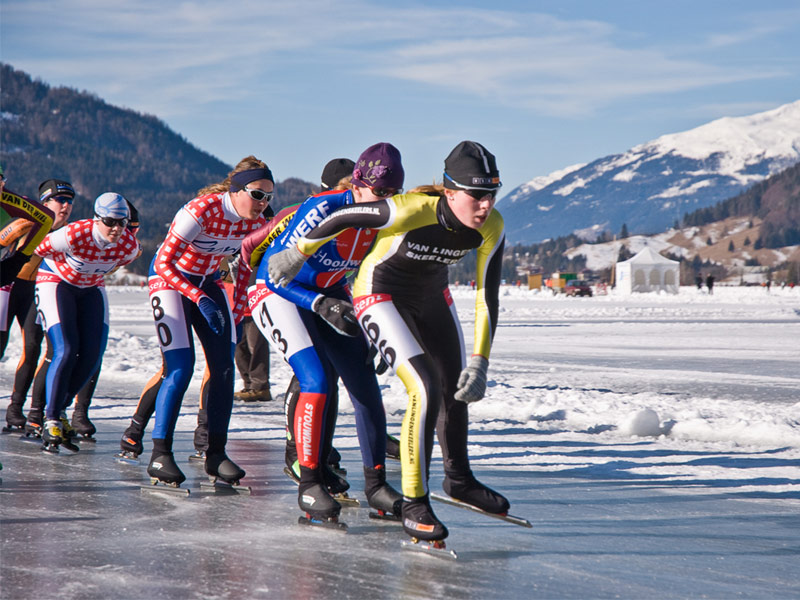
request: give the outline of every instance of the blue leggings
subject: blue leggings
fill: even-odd
[[[335,397],[337,378],[341,378],[354,406],[357,432],[364,466],[373,467],[385,464],[386,438],[386,417],[366,338],[362,335],[351,337],[340,335],[316,314],[274,294],[269,294],[252,306],[253,321],[275,348],[290,364],[299,382],[300,392],[292,424],[298,451],[298,459],[301,465],[314,468],[323,462],[323,455],[327,452],[324,432],[328,429],[329,404]]]
[[[69,402],[99,368],[108,338],[107,303],[104,290],[98,287],[80,288],[65,282],[37,284],[37,308],[45,326],[48,339],[53,351],[52,361],[47,371],[45,419],[56,421]]]
[[[207,406],[209,443],[214,442],[214,450],[221,450],[225,445],[233,404],[234,367],[233,358],[235,348],[232,318],[225,293],[214,280],[208,279],[199,287],[221,308],[225,319],[223,335],[216,335],[211,329],[195,303],[172,289],[162,289],[150,295],[157,332],[163,353],[164,365],[164,378],[156,399],[155,423],[152,435],[152,440],[163,440],[165,450],[171,449],[173,437],[183,398],[194,373],[195,352],[192,328],[200,340],[206,358],[209,377],[207,384],[208,394]]]

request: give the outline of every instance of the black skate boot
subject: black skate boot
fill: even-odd
[[[477,481],[470,471],[465,474],[447,473],[442,485],[445,492],[453,498],[490,513],[504,515],[508,513],[510,505],[507,499],[497,492]]]
[[[402,495],[389,485],[386,481],[386,474],[384,465],[379,465],[373,468],[364,466],[365,493],[369,504],[376,512],[375,518],[383,518],[389,520],[400,520],[402,509]]]
[[[349,483],[344,478],[339,475],[328,465],[323,465],[320,470],[321,470],[323,480],[330,493],[335,496],[340,494],[344,494],[350,487]]]
[[[350,507],[359,507],[360,503],[358,499],[347,494],[347,490],[350,488],[350,484],[327,464],[320,465],[323,481],[329,492],[333,497],[337,501],[341,504]]]
[[[43,424],[43,412],[31,409],[28,413],[27,417],[27,421],[25,425],[25,437],[34,440],[38,440],[42,438]]]
[[[193,443],[195,450],[195,454],[189,456],[189,460],[195,462],[206,461],[209,442],[207,410],[202,408],[198,410],[197,425],[194,432]]]
[[[335,473],[341,477],[345,477],[347,474],[347,470],[341,466],[341,455],[337,449],[332,446],[328,455],[328,465]]]
[[[143,451],[143,446],[142,441],[144,430],[143,424],[137,421],[135,416],[129,426],[124,432],[120,441],[121,455],[122,458],[136,459]]]
[[[395,460],[400,460],[400,448],[399,439],[391,435],[387,434],[386,447],[386,457],[391,458]]]
[[[228,458],[224,452],[218,452],[206,455],[205,466],[205,470],[213,482],[217,479],[219,479],[231,485],[238,485],[240,480],[245,476],[246,472]]]
[[[77,406],[73,411],[71,425],[77,435],[82,438],[88,441],[97,441],[92,437],[96,432],[96,428],[92,422],[88,419],[88,413],[85,408]]]
[[[59,445],[64,442],[64,436],[61,427],[61,422],[56,420],[48,420],[43,428],[42,427],[41,437],[43,444],[42,449],[49,452],[57,453]]]
[[[299,461],[296,460],[291,466],[284,467],[283,471],[295,484],[299,484],[300,478],[300,468]]]
[[[298,505],[306,514],[309,524],[321,525],[327,523],[337,523],[341,510],[341,506],[328,492],[322,480],[321,470],[300,466],[300,482],[298,488]]]
[[[402,504],[402,515],[404,531],[414,540],[437,541],[445,540],[449,533],[444,524],[440,522],[433,512],[428,495],[418,498],[404,498]]]
[[[190,461],[207,461],[208,437],[208,432],[207,427],[198,425],[194,433],[193,443],[195,449],[195,453],[189,457]]]
[[[12,401],[8,406],[6,412],[6,419],[7,425],[3,430],[3,432],[20,432],[24,431],[24,428],[27,421],[22,411],[22,404],[17,403]]]
[[[154,450],[147,470],[153,484],[160,482],[168,486],[177,487],[186,479],[184,475],[175,462],[174,457],[172,452],[165,452]]]

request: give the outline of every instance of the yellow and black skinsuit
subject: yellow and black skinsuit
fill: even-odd
[[[494,209],[480,230],[464,227],[449,208],[446,199],[437,195],[410,193],[379,201],[355,205],[337,210],[297,242],[298,249],[308,256],[339,232],[350,227],[380,230],[370,251],[361,264],[353,289],[355,309],[361,326],[406,387],[409,400],[402,427],[401,450],[403,493],[407,498],[420,498],[428,493],[428,474],[435,428],[442,448],[445,472],[449,478],[470,473],[467,449],[468,405],[454,399],[459,374],[465,365],[464,341],[454,304],[448,288],[448,265],[456,263],[473,249],[477,249],[476,306],[473,353],[488,358],[497,321],[499,289],[504,238],[503,217]]]

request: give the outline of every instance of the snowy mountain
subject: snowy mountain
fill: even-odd
[[[605,157],[585,165],[575,165],[533,180],[516,188],[497,205],[505,218],[507,238],[513,243],[532,243],[576,232],[589,237],[604,230],[618,232],[624,222],[633,233],[652,233],[662,231],[688,212],[711,205],[733,196],[759,181],[800,161],[800,100],[769,111],[738,118],[722,118],[688,131],[667,135],[635,147],[624,153]]]

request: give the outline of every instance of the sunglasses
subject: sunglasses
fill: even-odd
[[[463,189],[464,192],[471,197],[476,200],[480,200],[484,198],[488,195],[493,199],[496,197],[496,190],[469,189]]]
[[[373,195],[379,198],[386,198],[402,192],[402,189],[388,188],[370,188]]]
[[[258,189],[249,189],[246,185],[243,189],[252,199],[259,202],[263,201],[270,202],[274,195],[274,193],[270,192],[266,192],[262,190]]]
[[[63,205],[64,204],[73,204],[74,200],[74,198],[63,196],[57,196],[49,198],[48,199],[47,201],[54,201],[59,203]]]
[[[108,217],[100,217],[99,215],[95,215],[97,219],[101,222],[106,226],[110,228],[117,226],[125,228],[128,222],[129,222],[129,218],[121,218],[117,219]]]

